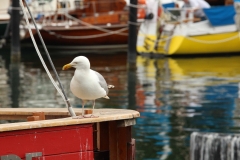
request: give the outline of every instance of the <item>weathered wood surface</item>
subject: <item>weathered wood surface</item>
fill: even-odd
[[[127,123],[123,121],[129,120],[134,123],[134,119],[140,116],[139,112],[133,110],[121,109],[95,109],[94,111],[94,115],[100,117],[96,118],[92,118],[76,119],[71,118],[68,113],[67,108],[0,108],[0,119],[6,119],[4,120],[13,119],[24,119],[26,120],[28,116],[32,116],[37,112],[44,112],[46,119],[54,118],[58,118],[59,119],[43,120],[39,121],[23,122],[14,123],[2,124],[0,126],[0,132],[26,129],[39,128],[50,127],[63,126],[81,124],[95,123],[100,122],[113,121],[117,121],[122,125]],[[74,109],[77,115],[81,115],[81,109]],[[62,117],[67,117],[65,118],[60,118]],[[119,122],[122,121],[124,122]]]

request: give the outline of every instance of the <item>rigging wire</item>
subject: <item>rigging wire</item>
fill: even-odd
[[[60,89],[54,80],[45,63],[38,48],[32,33],[32,31],[30,27],[30,25],[25,8],[22,1],[20,0],[20,4],[22,8],[26,22],[27,22],[28,29],[34,45],[40,59],[50,79],[57,90],[64,100],[68,109],[69,112],[72,117],[75,117],[76,115],[72,108],[72,107],[66,95],[64,90],[57,72],[52,61],[48,51],[40,33],[37,26],[35,21],[27,4],[25,0],[25,3],[27,8],[34,25],[40,39],[47,56],[50,63],[54,72],[60,87]]]

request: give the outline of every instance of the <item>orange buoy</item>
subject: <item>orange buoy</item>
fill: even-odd
[[[145,8],[138,8],[137,17],[139,19],[144,19],[146,15],[146,13]],[[144,0],[138,0],[138,5],[146,5],[146,1]]]

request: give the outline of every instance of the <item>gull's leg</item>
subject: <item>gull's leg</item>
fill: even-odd
[[[82,100],[82,115],[80,115],[72,118],[75,119],[80,119],[85,118],[84,113],[84,108],[86,101],[87,100]]]
[[[96,118],[100,116],[96,116],[92,115],[94,114],[95,100],[93,100],[93,105],[92,114],[89,116],[83,116],[86,118]]]
[[[93,104],[92,115],[90,117],[95,118],[99,117],[100,116],[95,116],[93,115],[94,113],[95,101],[96,100],[93,100]]]
[[[84,100],[82,100],[82,116],[84,117],[85,112],[84,114],[84,108],[86,101]]]
[[[93,100],[93,104],[92,115],[94,114],[95,101],[96,100]]]

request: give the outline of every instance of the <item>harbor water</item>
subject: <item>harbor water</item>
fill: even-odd
[[[73,95],[69,89],[69,84],[75,70],[62,71],[62,66],[72,61],[74,57],[81,55],[88,57],[91,63],[91,68],[101,73],[105,78],[108,83],[116,87],[109,92],[110,100],[102,99],[96,100],[96,108],[126,108],[140,111],[141,117],[137,119],[137,123],[133,128],[133,136],[136,140],[136,160],[190,160],[190,135],[194,132],[210,132],[227,134],[228,133],[239,133],[240,129],[240,119],[238,114],[240,105],[239,97],[240,67],[240,56],[202,57],[160,58],[156,59],[139,56],[137,58],[137,67],[136,72],[129,72],[127,69],[127,51],[118,49],[113,51],[75,51],[59,49],[54,50],[49,50],[54,64],[69,98],[71,103],[74,107],[81,108],[81,101]],[[50,81],[33,47],[22,47],[21,62],[16,65],[11,63],[10,58],[10,48],[6,47],[0,50],[0,107],[25,107],[29,108],[40,107],[66,107],[61,97],[57,92]],[[42,52],[51,73],[53,74],[44,52]],[[136,81],[129,83],[129,77],[136,77]],[[86,108],[91,108],[92,103],[88,103]],[[6,121],[0,121],[2,123],[10,123]]]

